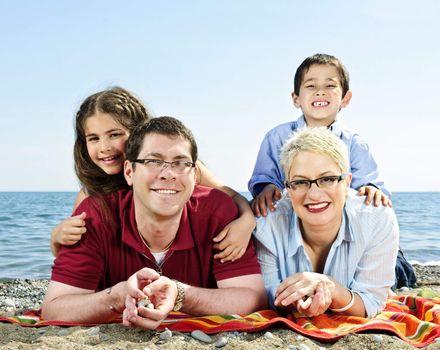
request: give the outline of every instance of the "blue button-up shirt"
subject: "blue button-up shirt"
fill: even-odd
[[[252,176],[248,183],[248,189],[255,198],[263,189],[266,184],[271,183],[283,190],[285,178],[280,162],[279,158],[282,147],[292,133],[302,128],[307,127],[304,117],[302,115],[298,120],[282,124],[274,128],[267,133],[264,138],[259,151]],[[366,142],[357,134],[343,127],[341,121],[337,120],[330,126],[330,130],[346,144],[349,152],[350,170],[353,175],[351,187],[357,189],[364,185],[371,184],[379,188],[390,197],[392,193],[385,187],[384,182],[380,179],[377,164],[372,155]]]
[[[364,205],[362,197],[356,196],[355,190],[350,190],[342,214],[342,223],[326,259],[323,274],[333,278],[343,286],[350,289],[362,298],[368,317],[372,317],[382,310],[385,304],[388,291],[394,283],[395,275],[395,265],[398,248],[399,232],[396,216],[391,208],[382,206],[377,207]],[[257,227],[254,233],[258,259],[261,266],[270,305],[274,308],[275,293],[280,283],[288,277],[299,272],[313,272],[311,261],[305,250],[302,236],[299,226],[299,221],[293,210],[289,197],[285,194],[279,202],[275,212],[269,212],[268,216],[257,219]]]

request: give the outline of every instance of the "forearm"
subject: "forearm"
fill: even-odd
[[[42,317],[47,320],[53,320],[84,323],[107,323],[121,317],[121,314],[124,308],[124,299],[120,292],[124,286],[125,282],[121,282],[113,287],[96,293],[92,292],[85,294],[66,294],[51,298],[49,292],[43,303],[42,310]]]
[[[185,287],[185,298],[183,306],[181,310],[182,311],[195,316],[225,314],[248,314],[267,307],[266,296],[257,292],[251,288],[243,287],[237,287],[214,289],[208,289],[189,286]]]
[[[60,224],[59,224],[55,226],[51,233],[50,248],[53,255],[55,257],[57,256],[60,248],[60,244],[56,241],[56,238],[59,234],[60,228]]]
[[[366,311],[364,303],[362,299],[358,294],[353,292],[353,294],[346,288],[334,281],[335,285],[335,289],[332,293],[332,301],[329,308],[332,309],[339,309],[344,308],[351,303],[352,299],[352,294],[354,299],[353,304],[350,308],[340,313],[353,316],[366,317]]]

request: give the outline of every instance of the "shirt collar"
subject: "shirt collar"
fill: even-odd
[[[342,134],[342,125],[338,118],[330,125],[329,127],[328,125],[328,129],[338,137],[340,138]],[[297,121],[297,128],[300,129],[307,127],[307,124],[305,120],[304,115],[302,115]]]
[[[130,246],[140,253],[145,253],[148,248],[143,244],[138,231],[135,216],[135,206],[132,194],[129,201],[128,199],[125,203],[121,203],[120,210],[122,237],[122,242]],[[191,227],[188,216],[188,210],[189,200],[184,207],[181,216],[178,230],[176,234],[176,237],[169,250],[184,250],[193,248],[195,244],[191,232]]]

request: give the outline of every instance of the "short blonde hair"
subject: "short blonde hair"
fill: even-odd
[[[288,178],[288,174],[294,159],[300,152],[307,151],[325,155],[331,158],[337,165],[343,174],[349,172],[349,159],[347,146],[335,135],[325,127],[317,127],[315,128],[305,128],[298,131],[291,135],[289,139],[285,142],[280,155],[280,162],[285,174],[286,179]]]

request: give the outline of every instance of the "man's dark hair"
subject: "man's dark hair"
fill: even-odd
[[[175,118],[167,116],[160,116],[162,117],[153,118],[149,121],[136,127],[129,137],[127,144],[127,160],[132,161],[138,158],[140,150],[146,135],[153,133],[171,137],[182,137],[189,141],[191,157],[193,162],[197,162],[198,153],[197,144],[191,131],[181,122]]]

